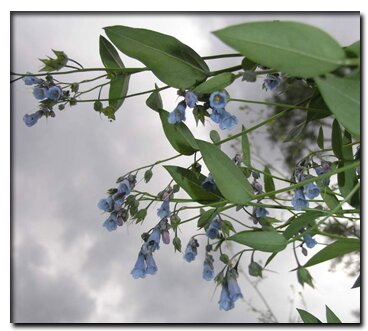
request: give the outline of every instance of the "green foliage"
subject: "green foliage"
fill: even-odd
[[[210,209],[208,210],[203,212],[199,218],[198,221],[197,225],[199,228],[203,228],[207,226],[216,216],[218,214],[218,210],[216,209]]]
[[[342,159],[343,159],[342,148],[342,135],[340,126],[337,120],[334,120],[333,124],[332,125],[332,135],[331,139],[332,143],[332,147],[333,151],[337,158]]]
[[[326,317],[327,323],[332,324],[340,324],[341,322],[341,321],[330,308],[326,305]]]
[[[245,133],[243,134],[242,135],[242,149],[243,155],[242,153],[243,161],[243,162],[247,167],[251,168],[251,159],[250,146],[248,137],[246,133]],[[246,130],[245,129],[243,125],[242,127],[242,131]]]
[[[324,78],[314,78],[317,84],[323,98],[331,111],[337,119],[350,133],[356,137],[360,138],[360,80],[356,79],[341,78],[331,74],[327,74]]]
[[[242,172],[227,155],[216,146],[207,142],[200,140],[196,140],[205,163],[213,177],[219,190],[227,200],[236,204],[244,205],[253,197],[253,189],[247,179]]]
[[[347,238],[345,239],[339,239],[332,243],[327,246],[318,252],[310,259],[308,261],[303,267],[309,267],[344,255],[350,253],[360,250],[360,239],[355,239]]]
[[[297,310],[303,322],[307,324],[318,324],[322,323],[319,319],[310,313],[302,309],[298,309],[297,307]]]
[[[308,270],[304,268],[298,268],[297,271],[297,278],[299,283],[304,287],[304,284],[307,284],[313,288],[314,288],[313,281],[313,279]]]
[[[163,166],[170,174],[177,184],[195,201],[205,204],[211,202],[219,201],[222,197],[206,190],[200,184],[207,178],[201,174],[198,175],[192,171],[187,169],[175,166]]]
[[[196,141],[193,135],[187,126],[183,122],[177,123],[174,125],[168,123],[168,119],[169,113],[161,108],[159,112],[160,117],[164,132],[167,138],[174,149],[178,152],[185,155],[191,155],[197,151],[198,149]]]
[[[267,193],[275,191],[275,185],[270,171],[268,167],[269,166],[265,166],[264,171],[264,184],[265,190]],[[273,194],[269,194],[269,197],[272,198],[276,195]]]
[[[163,104],[161,96],[158,90],[158,87],[155,83],[155,87],[156,91],[152,92],[146,101],[146,105],[152,109],[158,112],[163,108]]]
[[[317,139],[317,144],[322,151],[324,148],[324,136],[323,127],[321,126],[319,130],[318,136]]]
[[[130,75],[123,74],[118,70],[125,68],[125,67],[116,50],[112,44],[108,40],[102,36],[100,36],[100,41],[99,46],[100,56],[103,63],[106,68],[117,69],[116,71],[107,70],[107,73],[110,74],[114,73],[113,78],[111,78],[109,92],[109,106],[113,109],[112,114],[113,114],[123,105],[124,99],[127,94],[129,86],[129,81]],[[111,115],[107,117],[112,118]]]
[[[315,225],[315,220],[325,214],[323,211],[319,210],[310,210],[312,211],[307,211],[297,216],[292,216],[288,223],[290,222],[290,225],[285,229],[284,234],[285,238],[288,239],[292,238],[294,235],[298,235],[299,231],[301,231],[304,227],[313,226]]]
[[[277,252],[282,250],[286,247],[287,243],[285,237],[281,234],[275,231],[243,231],[237,233],[227,239],[231,240],[247,246],[256,250],[267,252]]]
[[[129,56],[138,60],[148,67],[161,81],[173,87],[185,89],[196,85],[206,79],[209,73],[207,65],[195,51],[175,38],[161,33],[149,30],[122,26],[111,26],[105,28],[106,34],[111,41],[120,51]]]
[[[218,143],[221,139],[221,138],[219,134],[216,130],[211,130],[210,133],[210,139],[211,139],[213,143]]]
[[[209,94],[215,91],[223,90],[224,89],[228,86],[234,81],[236,77],[233,73],[225,72],[217,75],[211,78],[197,86],[193,91],[194,92],[198,94]]]
[[[63,68],[67,64],[68,60],[68,56],[62,51],[51,50],[53,51],[53,52],[56,56],[56,58],[53,58],[49,57],[46,59],[40,59],[40,60],[44,65],[45,66],[40,69],[40,71],[49,72],[56,70],[57,71]]]
[[[144,177],[144,179],[146,183],[148,183],[152,177],[153,175],[153,173],[151,169],[149,169],[145,172]]]
[[[312,77],[328,73],[336,69],[342,64],[345,57],[344,51],[340,46],[333,38],[323,31],[315,27],[301,23],[293,22],[272,21],[254,22],[231,26],[213,33],[231,47],[237,50],[254,62],[281,71],[290,75],[302,77]]]

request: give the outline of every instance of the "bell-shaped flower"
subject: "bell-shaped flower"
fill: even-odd
[[[55,101],[59,100],[62,94],[62,89],[58,86],[54,86],[47,89],[46,94],[46,98],[50,99],[51,100]]]
[[[318,242],[314,239],[312,237],[310,234],[304,234],[303,237],[303,239],[305,243],[308,248],[313,248],[317,243]]]
[[[37,123],[39,119],[43,116],[43,112],[42,111],[38,111],[32,114],[28,114],[24,115],[23,120],[27,127],[31,127]]]
[[[186,104],[184,100],[177,105],[177,107],[169,114],[168,118],[168,122],[171,124],[173,124],[181,122],[186,120],[185,113],[186,108]]]
[[[99,201],[97,205],[99,209],[100,209],[106,212],[111,212],[113,210],[114,206],[114,202],[112,198],[113,197],[107,197],[109,198],[104,198]]]
[[[256,207],[255,210],[255,215],[257,218],[261,218],[266,217],[269,213],[265,208],[261,207]]]
[[[227,276],[227,283],[229,294],[230,299],[234,302],[240,298],[243,298],[243,296],[241,292],[241,290],[237,282],[237,272],[233,269],[231,270],[229,270]]]
[[[38,100],[44,100],[46,97],[46,88],[36,87],[33,88],[33,93],[34,97]]]
[[[203,279],[207,281],[211,281],[214,277],[214,271],[213,258],[211,255],[207,254],[203,264],[203,271],[202,275]]]
[[[227,93],[223,91],[215,91],[210,95],[209,100],[210,107],[213,109],[222,109],[226,106],[228,99]]]
[[[185,250],[185,252],[183,257],[187,262],[191,262],[196,259],[195,258],[197,255],[197,248],[199,245],[197,240],[193,238],[191,238]]]
[[[134,267],[131,272],[132,275],[134,279],[143,278],[145,277],[146,273],[145,258],[143,253],[141,251],[138,256],[137,260]]]
[[[185,94],[185,99],[186,105],[190,108],[194,108],[197,102],[198,102],[198,98],[196,94],[195,93],[191,91],[187,91]]]
[[[154,275],[157,271],[158,269],[156,265],[155,261],[152,255],[152,253],[147,253],[145,256],[146,263],[147,265],[145,271],[146,274]]]
[[[304,195],[303,190],[302,188],[299,188],[295,190],[295,195],[292,199],[291,203],[293,206],[295,210],[300,211],[304,209],[308,208],[309,204]]]
[[[103,223],[103,225],[109,232],[114,231],[116,230],[118,225],[117,218],[115,214],[111,214],[109,218]]]
[[[207,237],[211,239],[215,239],[218,238],[219,234],[219,231],[221,227],[221,222],[219,218],[217,217],[212,220],[207,229],[206,232]]]
[[[314,183],[310,183],[304,186],[305,192],[306,197],[309,199],[313,199],[317,197],[320,193],[320,188],[316,185]]]
[[[225,283],[222,284],[222,288],[220,296],[219,305],[219,309],[221,310],[228,311],[234,308],[234,304],[233,300],[231,300],[229,292],[226,281]]]
[[[157,211],[157,215],[160,219],[167,218],[170,214],[170,209],[169,202],[168,200],[164,200],[161,206]]]

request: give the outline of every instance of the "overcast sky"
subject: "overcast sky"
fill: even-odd
[[[246,323],[257,322],[258,315],[250,310],[247,302],[237,302],[236,308],[228,312],[218,311],[219,290],[214,293],[215,284],[201,279],[204,241],[201,245],[197,261],[189,264],[170,246],[162,245],[155,257],[159,270],[157,275],[137,280],[132,279],[130,273],[141,245],[140,234],[157,223],[156,209],[160,205],[154,205],[142,226],[126,225],[109,234],[101,225],[106,217],[95,206],[119,176],[130,170],[176,154],[166,140],[156,113],[145,106],[146,96],[127,99],[113,124],[98,115],[91,104],[81,104],[57,113],[56,118],[48,120],[42,119],[33,128],[27,128],[22,121],[23,114],[34,112],[38,107],[31,88],[19,82],[13,85],[12,119],[13,177],[13,280],[14,298],[13,313],[15,322],[129,322]],[[305,22],[321,27],[332,35],[344,46],[359,39],[360,24],[359,15],[296,15],[204,14],[198,15],[146,14],[80,15],[41,15],[13,14],[12,37],[12,70],[17,72],[36,71],[41,67],[39,59],[51,54],[50,49],[62,50],[86,67],[101,67],[98,51],[98,39],[103,27],[118,24],[151,29],[172,35],[193,48],[202,56],[230,52],[229,48],[216,39],[210,32],[232,24],[265,19],[284,19]],[[350,312],[359,309],[359,291],[350,289],[354,280],[341,272],[330,273],[328,264],[309,268],[315,279],[316,289],[304,288],[303,295],[307,309],[323,319],[323,308],[326,303],[345,323],[358,321]],[[280,322],[288,322],[291,308],[290,298],[295,298],[295,307],[304,307],[299,293],[303,290],[297,282],[295,274],[288,271],[296,266],[288,248],[268,267],[278,273],[266,272],[259,286]],[[242,83],[229,89],[231,96],[259,100],[269,97],[270,93],[261,90],[261,81],[254,84]],[[251,143],[260,155],[278,165],[280,160],[279,150],[265,141],[262,132],[251,136]],[[163,168],[156,167],[150,184],[139,183],[138,188],[155,194],[164,188],[170,178]],[[131,78],[130,93],[151,89],[158,80],[150,73],[141,73]],[[266,115],[264,107],[252,107],[248,116],[238,110],[239,105],[229,105],[229,110],[237,115],[246,127],[261,114]],[[244,277],[238,278],[245,298],[260,309],[265,309],[256,293]],[[209,130],[218,128],[211,123],[195,128],[194,121],[188,113],[187,124],[198,138],[209,139]],[[162,92],[165,109],[172,110],[178,101],[175,90]],[[196,229],[195,223],[182,227],[181,238],[184,245]],[[239,59],[210,62],[211,70],[238,64]],[[183,158],[170,164],[188,166],[192,158]],[[139,65],[138,61],[122,56],[127,67]],[[81,80],[81,76],[64,76],[63,81]],[[245,269],[250,260],[247,256],[242,263]],[[225,149],[230,155],[232,151],[228,145]],[[264,254],[257,257],[265,261]]]

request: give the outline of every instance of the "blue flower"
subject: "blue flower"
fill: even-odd
[[[266,216],[270,213],[264,208],[262,207],[256,207],[255,212],[255,214],[257,218],[261,218]]]
[[[134,279],[143,278],[145,277],[146,271],[145,262],[145,258],[141,251],[138,256],[137,260],[134,267],[131,272],[132,275]]]
[[[160,219],[167,218],[169,216],[170,212],[169,200],[164,200],[160,208],[158,209],[157,214]]]
[[[307,200],[305,198],[303,191],[303,189],[299,188],[295,190],[295,195],[292,199],[291,203],[293,206],[295,210],[300,211],[304,209],[308,208],[309,204]]]
[[[129,195],[131,191],[131,189],[129,181],[126,179],[125,179],[119,184],[118,188],[118,192],[121,193],[126,194],[124,195]]]
[[[24,115],[23,120],[27,127],[30,127],[36,124],[39,119],[43,116],[43,112],[42,111],[38,111],[32,114],[28,114]]]
[[[158,226],[154,228],[148,239],[143,246],[143,251],[146,252],[146,251],[153,252],[157,249],[158,251],[160,242],[160,238],[161,232],[160,234],[160,229]]]
[[[60,97],[62,93],[62,89],[58,86],[54,86],[50,88],[46,91],[46,97],[51,100],[55,101],[59,100]]]
[[[196,94],[193,92],[191,91],[187,91],[185,95],[185,99],[186,105],[190,108],[194,108],[197,102],[198,102],[198,98]]]
[[[308,248],[312,248],[317,244],[316,240],[312,238],[312,236],[308,234],[304,234],[303,237],[303,239],[305,243]]]
[[[106,212],[110,212],[112,211],[114,206],[114,202],[112,198],[113,197],[109,197],[105,199],[104,198],[99,201],[97,205],[99,209],[100,209]]]
[[[310,183],[304,186],[305,191],[305,195],[310,199],[314,199],[316,197],[320,194],[320,190],[318,186],[317,187],[314,183]]]
[[[33,89],[33,93],[34,97],[38,100],[42,100],[46,98],[46,90],[45,88],[35,87]]]
[[[145,255],[145,258],[147,266],[145,270],[145,273],[148,274],[153,275],[157,272],[158,268],[157,267],[154,259],[151,253],[149,253]]]
[[[234,302],[240,298],[243,298],[243,296],[241,292],[241,290],[237,282],[237,274],[235,270],[233,269],[229,271],[227,277],[227,283],[229,294],[230,299]]]
[[[208,227],[207,231],[206,229],[206,234],[208,238],[213,239],[219,238],[218,237],[219,231],[221,227],[221,223],[220,219],[216,217],[216,218],[213,219]]]
[[[218,124],[222,121],[224,112],[225,112],[225,109],[221,108],[215,108],[217,109],[213,109],[212,113],[210,115],[210,119],[211,117],[212,121]]]
[[[213,258],[211,255],[207,255],[203,264],[203,271],[202,276],[204,280],[211,281],[214,277],[214,273]]]
[[[21,79],[24,81],[25,85],[29,85],[40,84],[44,81],[43,80],[38,78],[34,76],[26,76]],[[31,74],[33,73],[27,72],[27,74]]]
[[[117,229],[118,224],[116,215],[112,214],[111,214],[109,218],[103,223],[103,225],[109,232],[114,231]]]
[[[277,88],[280,85],[281,81],[281,80],[278,74],[267,74],[267,75],[264,81],[263,86],[267,88],[265,89],[273,90]]]
[[[321,167],[317,167],[314,169],[317,175],[318,176],[322,175],[326,173],[331,169],[329,169],[329,165],[326,161]],[[321,180],[318,180],[318,182],[320,182],[325,185],[329,185],[330,181],[330,178],[325,178]]]
[[[206,179],[202,181],[201,186],[205,189],[209,191],[215,191],[216,189],[216,185],[213,178],[211,174],[210,174],[205,178]]]
[[[196,239],[191,238],[191,239],[188,244],[185,251],[184,256],[183,258],[188,262],[192,262],[195,258],[197,256],[197,252],[198,242]]]
[[[234,304],[233,300],[231,300],[226,282],[224,283],[223,283],[221,292],[220,296],[219,305],[219,309],[227,311],[232,309],[234,308]]]
[[[226,106],[228,97],[226,93],[222,91],[216,91],[212,93],[209,98],[210,107],[213,109],[221,109],[225,107]]]
[[[185,113],[186,108],[186,104],[185,101],[181,101],[183,102],[180,102],[174,110],[174,111],[171,112],[168,117],[168,122],[171,124],[180,123],[178,122],[184,121],[186,120]]]
[[[225,129],[232,129],[238,122],[238,120],[235,115],[231,115],[229,112],[225,111],[224,111],[221,119],[219,125],[220,129],[224,130]]]

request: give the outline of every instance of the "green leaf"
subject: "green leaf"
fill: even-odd
[[[207,78],[209,71],[207,66],[203,59],[192,49],[175,38],[171,36],[153,31],[144,29],[133,28],[124,26],[111,26],[105,28],[105,32],[114,45],[121,51],[127,55],[138,60],[148,67],[161,81],[173,87],[184,89],[194,86],[203,81]]]
[[[277,252],[273,253],[268,257],[268,258],[264,266],[265,269],[267,265],[274,259],[277,254]]]
[[[337,120],[335,119],[332,125],[332,137],[331,135],[332,147],[333,151],[336,157],[340,159],[340,160],[343,159],[342,150],[342,135],[340,126]]]
[[[312,121],[323,119],[333,114],[331,112],[328,108],[322,97],[318,91],[316,91],[316,94],[312,99],[309,104],[310,109],[311,108],[317,109],[320,111],[307,111],[307,123],[308,123]]]
[[[168,119],[169,113],[161,108],[159,112],[160,117],[165,135],[174,149],[178,152],[185,155],[191,155],[197,151],[198,149],[196,141],[193,135],[187,126],[182,122],[174,124],[168,123]]]
[[[338,43],[329,35],[325,32],[315,27],[303,23],[280,21],[267,21],[263,22],[254,22],[231,26],[213,33],[228,45],[241,53],[253,61],[262,65],[270,67],[288,74],[292,76],[307,77],[311,77],[327,73],[336,69],[342,64],[345,57],[345,53]]]
[[[243,205],[252,199],[253,193],[253,189],[245,176],[239,167],[238,168],[229,157],[216,146],[207,142],[201,140],[197,140],[198,146],[207,167],[214,178],[217,187],[224,197],[229,201],[236,204]]]
[[[329,73],[325,78],[314,78],[317,84],[323,98],[331,111],[337,119],[350,133],[356,137],[360,137],[360,80],[337,77]]]
[[[109,106],[113,108],[113,114],[123,105],[124,99],[127,94],[129,85],[129,81],[130,75],[124,74],[119,73],[117,69],[115,78],[111,79],[109,93]],[[112,44],[108,40],[102,36],[100,36],[99,45],[99,50],[101,59],[103,63],[106,68],[125,68],[125,67],[116,50]],[[107,73],[111,73],[110,69]]]
[[[268,167],[266,166],[265,165],[264,172],[264,182],[265,190],[267,193],[270,192],[275,191],[275,187],[273,179],[271,175],[271,173]],[[272,198],[276,195],[272,194],[268,196]]]
[[[213,143],[218,143],[221,139],[221,138],[219,134],[216,130],[211,130],[210,133],[210,139],[211,139]]]
[[[194,200],[201,203],[205,203],[217,201],[221,200],[221,196],[215,194],[204,189],[200,184],[207,178],[201,174],[197,174],[190,170],[181,167],[173,166],[163,166],[170,174],[176,183]]]
[[[334,193],[328,186],[321,184],[317,181],[317,184],[320,188],[320,193],[322,198],[331,211],[332,210],[338,206],[340,205],[339,201],[336,197]],[[341,206],[339,209],[341,210]]]
[[[345,199],[357,184],[358,180],[355,168],[351,168],[337,175],[339,188],[340,192]],[[353,162],[354,162],[354,158],[353,153],[352,146],[346,146],[352,143],[350,134],[346,130],[342,139],[342,144],[341,151],[343,160],[339,162],[338,168],[342,167],[347,166]],[[346,201],[354,207],[360,209],[360,194],[359,189],[351,198]]]
[[[296,218],[294,217],[289,226],[285,229],[284,234],[285,238],[288,239],[292,238],[293,236],[298,234],[300,230],[301,230],[305,227],[314,225],[316,219],[324,215],[323,211],[317,210],[311,210],[298,215]]]
[[[348,238],[342,239],[337,240],[331,244],[330,244],[318,252],[310,259],[308,261],[303,267],[308,267],[330,260],[334,258],[339,257],[352,252],[356,251],[360,249],[360,239],[355,239]]]
[[[319,319],[310,313],[302,309],[298,309],[297,307],[297,310],[303,322],[307,324],[318,324],[322,323]]]
[[[210,209],[202,213],[198,220],[197,226],[200,228],[204,228],[205,227],[214,219],[218,212],[217,209]]]
[[[146,101],[146,105],[155,111],[159,112],[158,111],[163,108],[163,104],[161,96],[158,90],[158,87],[155,83],[155,87],[156,91],[152,92]]]
[[[352,289],[355,288],[357,288],[361,286],[361,279],[360,274],[354,283],[352,287]]]
[[[340,324],[341,322],[341,321],[330,308],[326,305],[326,317],[327,323],[334,324]]]
[[[245,133],[243,134],[242,135],[242,146],[243,158],[243,162],[247,167],[251,168],[251,161],[250,146],[247,134]],[[242,131],[246,130],[245,129],[244,125],[243,127],[242,125]]]
[[[324,134],[322,126],[321,126],[319,130],[318,136],[317,139],[317,144],[322,151],[324,148]]]
[[[299,283],[304,287],[304,285],[305,283],[314,288],[313,281],[313,279],[308,270],[304,268],[298,268],[297,273],[297,278]]]
[[[149,169],[145,172],[144,177],[145,184],[146,183],[148,183],[152,177],[153,175],[153,173],[151,169]]]
[[[352,54],[356,57],[360,58],[360,41],[356,41],[356,42],[345,48],[345,50],[348,54]]]
[[[281,234],[275,231],[243,231],[238,233],[228,238],[228,239],[239,243],[260,251],[269,252],[277,252],[282,250],[286,247],[287,243],[285,237]]]
[[[193,91],[197,94],[209,94],[215,91],[219,91],[224,89],[228,86],[235,80],[236,76],[233,74],[229,72],[225,72],[217,75],[212,78],[211,78],[197,86]]]

